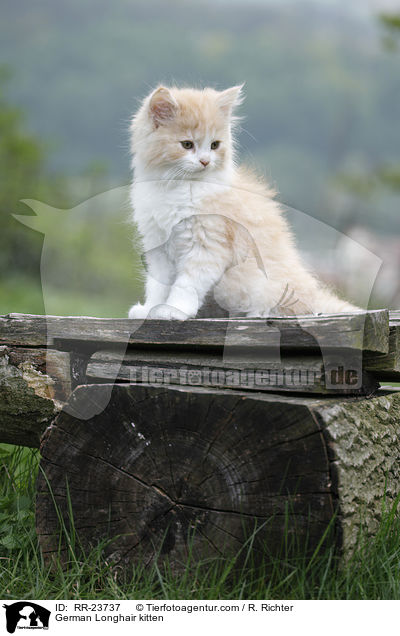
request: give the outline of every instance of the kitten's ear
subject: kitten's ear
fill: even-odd
[[[244,98],[243,91],[244,84],[232,87],[223,91],[218,94],[218,103],[221,109],[227,115],[231,115],[235,107],[239,105],[243,102]]]
[[[151,96],[149,104],[149,113],[156,127],[161,125],[174,118],[178,108],[178,104],[175,99],[167,88],[161,86],[155,90]]]

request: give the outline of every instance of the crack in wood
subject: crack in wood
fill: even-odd
[[[205,462],[209,455],[212,447],[213,447],[216,441],[220,438],[221,434],[225,431],[227,426],[234,416],[234,411],[239,401],[240,400],[236,400],[234,406],[227,412],[229,413],[223,425],[217,432],[213,439],[210,442],[205,452],[202,460],[200,466],[203,467]],[[194,471],[199,469],[199,465],[200,464],[196,464],[187,476],[186,481],[187,479],[188,482]],[[209,408],[207,409],[207,413],[206,417],[208,417],[209,411],[213,405],[213,401],[210,401]],[[208,421],[205,418],[204,421]]]
[[[224,556],[223,553],[215,544],[205,532],[204,533],[202,529],[198,524],[194,529],[184,511],[184,516],[187,520],[189,524],[195,531],[200,533],[212,547],[214,550],[222,556]]]

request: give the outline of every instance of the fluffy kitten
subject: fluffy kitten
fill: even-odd
[[[132,143],[134,178],[132,193],[133,217],[142,235],[147,264],[146,294],[145,303],[134,305],[129,312],[129,318],[187,319],[195,317],[207,293],[212,290],[217,303],[235,315],[258,316],[353,311],[355,307],[336,297],[323,287],[305,267],[294,244],[290,230],[271,189],[247,169],[235,167],[232,134],[235,122],[234,110],[241,100],[242,87],[236,86],[220,92],[207,87],[203,90],[168,88],[160,86],[144,100],[132,123]]]

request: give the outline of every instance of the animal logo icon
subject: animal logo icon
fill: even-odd
[[[37,604],[30,601],[20,601],[10,604],[4,604],[6,616],[6,628],[8,633],[13,634],[16,629],[48,629],[50,616],[51,612],[47,609]]]
[[[101,219],[112,215],[114,219],[128,216],[130,191],[128,186],[122,186],[99,194],[70,209],[62,210],[34,200],[23,200],[35,215],[14,215],[17,220],[28,227],[44,234],[44,238],[41,262],[41,279],[45,312],[49,316],[56,314],[56,301],[62,294],[72,296],[77,290],[87,301],[83,311],[85,315],[92,315],[90,289],[83,293],[87,278],[83,277],[91,250],[101,251],[105,261],[112,259],[106,231],[103,244],[100,239]],[[372,289],[381,264],[381,259],[325,223],[285,205],[285,212],[294,228],[301,228],[304,235],[312,236],[314,245],[324,245],[324,262],[332,261],[329,267],[339,271],[344,261],[343,254],[344,247],[359,256],[369,267],[363,267],[363,277],[366,281],[363,288],[363,298],[358,299],[360,306],[367,307]],[[132,334],[141,327],[145,318],[127,323],[126,330],[121,333],[116,348],[117,362],[114,366],[115,374],[102,394],[101,403],[80,405],[65,404],[64,409],[80,419],[87,419],[101,412],[108,404],[112,388],[112,379],[116,380]],[[67,250],[60,252],[56,249],[58,236],[67,237],[70,230],[82,226],[96,227],[96,239],[83,246],[79,271],[83,274],[70,276],[70,257]],[[281,295],[270,309],[271,317],[280,315],[296,319],[296,314],[307,313],[307,309],[287,284]],[[237,356],[237,347],[232,347],[232,336],[235,332],[235,314],[231,315],[224,308],[224,298],[213,292],[214,305],[228,317],[228,324],[223,355],[225,363]],[[243,227],[239,233],[240,239],[245,247],[243,258],[255,257],[262,276],[268,277],[268,272],[258,252],[257,237],[252,235],[247,228]],[[179,223],[169,236],[151,249],[146,250],[144,261],[158,260],[161,252],[174,250],[174,230],[178,229]],[[283,334],[278,329],[262,355],[263,361],[279,361]],[[48,320],[47,337],[49,345],[58,338],[56,322]],[[163,279],[164,271],[159,269],[160,277],[154,282],[166,286],[170,282]],[[224,274],[233,277],[237,263],[233,263],[231,269]],[[302,324],[299,316],[299,329],[307,332],[307,326]],[[132,299],[127,298],[127,310]],[[86,350],[82,350],[82,359],[86,354]],[[252,356],[254,351],[245,353]],[[255,357],[260,358],[260,350]],[[309,336],[314,339],[314,332]],[[360,368],[361,359],[357,362]],[[320,350],[317,342],[316,349]],[[329,355],[326,362],[330,361]]]

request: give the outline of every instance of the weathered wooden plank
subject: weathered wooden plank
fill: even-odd
[[[365,361],[365,365],[366,370],[373,372],[377,377],[383,380],[387,380],[400,381],[400,310],[389,311],[389,349],[387,354],[376,355],[372,356],[366,356]]]
[[[42,433],[60,410],[69,397],[70,389],[69,366],[69,354],[65,352],[30,349],[14,349],[10,347],[0,346],[0,442],[38,447]]]
[[[21,346],[51,346],[58,340],[70,341],[95,342],[101,341],[108,342],[128,342],[131,332],[136,327],[130,322],[141,322],[124,319],[105,319],[82,316],[72,317],[20,314],[15,313],[0,317],[0,344],[7,344]]]
[[[12,314],[0,318],[0,343],[7,344],[40,346],[69,341],[115,343],[124,343],[134,345],[158,345],[180,347],[270,348],[291,351],[317,352],[321,349],[364,351],[387,354],[389,334],[388,313],[385,309],[376,311],[313,316],[257,319],[199,319],[184,321],[105,319],[85,317],[65,317]]]
[[[225,361],[222,355],[205,352],[179,352],[136,350],[128,349],[121,363],[121,353],[108,350],[99,351],[91,356],[86,372],[87,382],[95,381],[108,382],[114,380],[135,383],[148,383],[162,385],[178,384],[182,385],[219,387],[265,391],[277,391],[328,394],[370,394],[378,388],[378,383],[370,374],[363,372],[362,377],[358,377],[359,370],[352,360],[342,356],[332,356],[330,363],[328,357],[300,356],[282,357],[280,361],[273,360],[269,361],[242,357]]]

